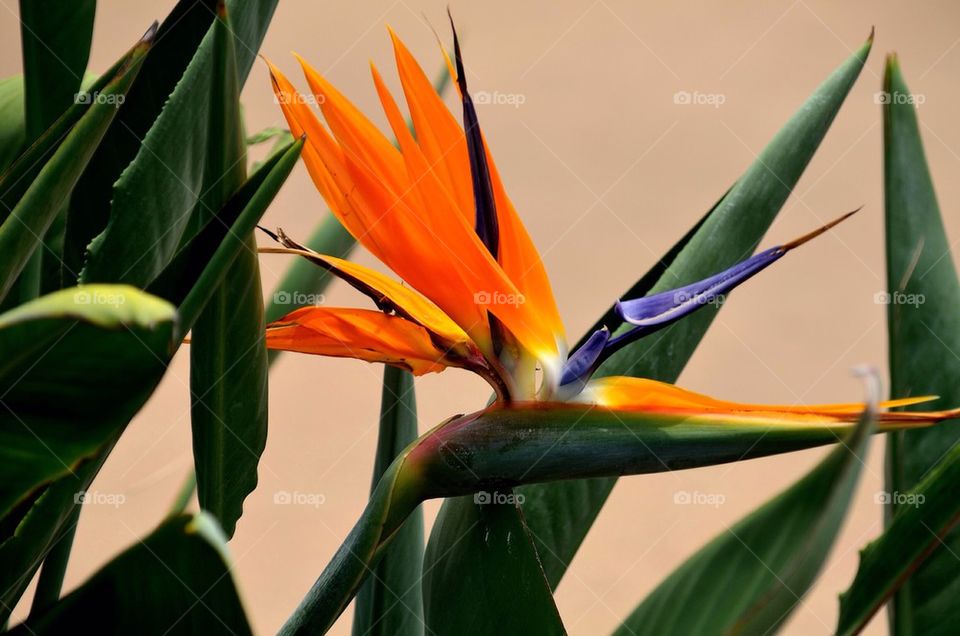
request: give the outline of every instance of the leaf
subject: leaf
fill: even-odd
[[[0,616],[6,618],[77,503],[75,497],[88,486],[110,448],[133,414],[144,404],[156,386],[174,349],[175,311],[169,303],[128,286],[95,286],[60,290],[0,315],[0,349],[6,353],[0,364],[0,507]]]
[[[111,81],[140,55],[139,50],[142,43],[138,43],[101,76],[96,78],[90,78],[84,86],[85,95],[90,95],[90,99],[79,99],[74,103],[48,128],[21,153],[11,158],[15,160],[0,173],[0,218],[6,218],[6,214],[20,199],[50,157],[62,143],[67,134],[81,117],[88,111],[93,102],[92,96],[101,94]]]
[[[228,536],[232,536],[237,521],[241,517],[243,500],[256,488],[258,463],[267,441],[267,361],[262,296],[255,244],[251,236],[226,274],[224,281],[207,304],[193,328],[190,379],[192,399],[191,410],[194,460],[201,509],[210,511],[221,521]]]
[[[648,292],[653,293],[698,280],[733,265],[755,249],[814,154],[863,66],[872,44],[873,36],[818,87],[723,198],[673,259],[663,258],[670,264]],[[582,481],[566,481],[520,488],[517,493],[523,495],[525,520],[536,543],[550,587],[555,589],[615,484],[615,477]],[[599,375],[628,375],[672,382],[677,378],[711,323],[717,309],[705,308],[651,338],[642,339],[612,356],[599,370]],[[446,581],[442,587],[425,589],[425,602],[432,603],[467,593],[455,587],[456,581]],[[428,543],[428,554],[442,555],[459,537],[434,531]],[[442,521],[447,515],[473,515],[465,509],[472,503],[463,499],[445,502],[439,514]],[[424,568],[435,567],[435,563],[427,560]]]
[[[405,522],[358,593],[355,608],[353,630],[355,636],[383,636],[424,635],[424,625],[421,586],[424,528],[422,511],[418,508]],[[409,372],[385,365],[377,449],[372,480],[371,493],[375,492],[378,483],[396,457],[417,437],[417,416],[413,377]]]
[[[23,99],[23,82],[22,77],[14,76],[0,80],[0,172],[4,172],[18,155],[25,140],[25,117]],[[8,209],[0,209],[0,219],[6,218]]]
[[[193,58],[215,18],[216,1],[180,0],[156,31],[155,44],[143,65],[142,76],[146,80],[134,83],[120,108],[113,124],[107,132],[101,149],[97,151],[76,187],[68,210],[63,257],[63,281],[76,281],[84,264],[86,249],[91,240],[103,231],[111,217],[114,187],[124,170],[128,168],[139,153],[149,153],[142,145],[143,139],[158,120],[165,104]],[[198,101],[207,92],[199,90],[193,93]],[[164,181],[169,175],[165,171],[155,176]]]
[[[149,360],[156,362],[158,379],[180,341],[222,277],[225,269],[244,245],[239,236],[249,234],[274,197],[298,158],[302,144],[300,140],[251,177],[217,219],[213,219],[177,262],[181,267],[176,273],[168,270],[169,278],[164,291],[180,303],[180,324],[171,326],[172,335],[166,351],[154,351]],[[28,584],[44,556],[63,528],[75,507],[77,494],[87,490],[119,436],[117,432],[90,457],[80,461],[72,473],[60,478],[44,490],[36,491],[21,501],[15,514],[0,518],[0,590],[6,591],[0,597],[0,607],[12,608]],[[125,390],[122,399],[134,400],[124,415],[116,413],[118,432],[147,399],[153,387],[146,387],[141,395],[136,394],[123,366],[110,369],[119,376],[105,381],[104,387]],[[149,353],[139,342],[150,342],[142,333],[132,342],[126,342],[122,351]],[[89,428],[101,413],[97,409],[86,409],[75,419]],[[115,359],[118,364],[123,361],[112,352],[100,353],[93,351],[92,359]],[[66,373],[75,361],[69,357],[62,359],[53,357]],[[111,304],[96,303],[94,309],[109,309]],[[10,343],[32,342],[28,339],[11,338]],[[29,364],[31,354],[27,351],[21,364]],[[86,402],[80,399],[77,408],[85,408]],[[78,355],[78,360],[87,360],[88,354]],[[87,394],[94,397],[98,394],[92,389]],[[127,331],[127,339],[132,339],[132,332]]]
[[[859,633],[876,613],[898,590],[916,592],[915,578],[918,574],[943,584],[922,603],[916,603],[916,597],[905,599],[898,606],[898,611],[915,610],[915,614],[898,614],[893,629],[908,633],[943,635],[954,633],[954,625],[950,622],[956,581],[952,572],[953,565],[940,558],[951,549],[948,542],[955,539],[952,530],[960,519],[960,504],[957,500],[956,485],[960,479],[960,447],[955,447],[937,464],[913,490],[907,492],[881,493],[877,501],[898,499],[899,509],[883,534],[861,551],[859,568],[850,587],[841,595],[837,634],[850,635]]]
[[[20,0],[20,13],[22,53],[24,71],[26,126],[27,139],[34,140],[65,112],[74,102],[82,82],[90,50],[96,4],[96,0],[78,0],[62,3],[51,3],[38,0]]]
[[[238,250],[193,326],[192,344],[190,349],[191,419],[198,496],[201,508],[214,514],[229,537],[242,513],[242,501],[256,487],[259,458],[265,446],[267,433],[267,369],[262,296],[256,246],[250,229],[243,237],[245,249]],[[199,217],[205,224],[212,215],[206,211],[221,209],[231,194],[243,184],[246,160],[239,105],[239,90],[233,40],[227,16],[221,16],[215,22],[212,31],[212,78],[214,99],[210,110],[220,121],[211,124],[211,142],[207,161],[219,178],[202,199],[205,212]]]
[[[326,633],[350,602],[372,567],[376,564],[405,521],[419,505],[420,499],[408,483],[409,479],[401,474],[406,455],[406,451],[390,465],[380,480],[361,516],[321,575],[279,632],[281,636],[320,634]]]
[[[960,351],[960,287],[923,150],[916,113],[896,57],[888,58],[883,93],[892,97],[884,104],[884,144],[888,322],[891,393],[898,396],[940,395],[940,404],[960,402],[960,362],[954,352]],[[960,513],[960,503],[955,496],[960,480],[955,464],[959,461],[954,448],[960,438],[960,428],[954,422],[926,431],[893,434],[888,438],[886,494],[888,501],[888,530],[864,552],[860,571],[841,604],[840,632],[854,632],[899,588],[890,605],[893,634],[937,633],[937,629],[948,631],[960,617],[955,600],[960,598],[960,565],[955,556],[960,547],[960,532],[946,532]],[[918,509],[915,491],[927,499]]]
[[[449,581],[457,581],[457,585],[470,592],[463,602],[453,603],[446,599],[433,598],[425,606],[428,632],[434,634],[566,634],[546,579],[539,565],[536,550],[514,493],[508,489],[491,492],[481,492],[469,498],[471,505],[464,510],[474,512],[473,516],[447,516],[439,522],[458,524],[455,528],[445,527],[438,530],[463,538],[452,546],[449,558],[441,559],[434,556],[429,560],[439,565],[425,572],[424,587],[449,585]],[[478,498],[481,504],[472,505]]]
[[[146,287],[214,213],[224,198],[224,173],[236,167],[222,162],[223,128],[240,119],[238,104],[224,111],[223,82],[218,80],[226,40],[230,40],[236,50],[236,78],[241,87],[263,34],[276,1],[231,2],[225,10],[221,2],[180,2],[158,32],[158,49],[144,75],[157,82],[136,93],[123,108],[120,124],[111,140],[120,140],[115,157],[107,158],[84,186],[89,194],[68,221],[68,266],[77,267],[82,263],[82,248],[88,252],[79,280],[125,282]],[[233,27],[225,36],[217,26],[228,14]],[[109,219],[92,207],[100,205],[100,210],[109,210]],[[76,216],[75,228],[69,227]]]
[[[385,473],[358,522],[281,632],[285,634],[322,633],[336,620],[380,558],[406,517],[425,499],[457,497],[475,493],[498,493],[509,498],[509,489],[520,485],[564,480],[664,472],[733,462],[835,443],[856,427],[854,422],[795,421],[751,419],[737,415],[701,417],[669,412],[617,411],[585,404],[546,404],[517,408],[494,407],[468,415],[454,417],[425,434],[404,450]],[[454,551],[461,559],[428,559],[435,545],[428,544],[424,572],[437,568],[448,573],[451,563],[459,566],[454,579],[443,577],[444,585],[454,588],[478,560],[488,558],[484,535],[475,532],[477,525],[499,540],[494,545],[508,547],[514,558],[507,560],[491,557],[505,567],[509,563],[514,567],[503,577],[539,571],[534,548],[512,545],[530,540],[513,534],[508,542],[505,528],[492,528],[514,514],[511,506],[503,506],[493,514],[440,518],[439,523],[461,523],[460,519],[472,519],[456,528],[458,540],[446,549]],[[495,596],[479,597],[473,588],[465,591],[480,612],[492,609],[478,604]],[[545,616],[549,608],[529,605],[525,612]],[[425,597],[425,608],[432,608],[441,596]],[[485,551],[455,549],[461,541]],[[430,589],[436,590],[441,577],[432,575]],[[525,598],[540,603],[543,595],[525,594]],[[484,624],[474,624],[472,632],[483,633]],[[472,503],[480,504],[485,499],[479,495]],[[513,591],[524,592],[519,581]],[[440,533],[455,531],[441,528]]]
[[[224,279],[225,273],[239,253],[248,249],[245,239],[253,231],[289,175],[300,156],[304,143],[302,139],[287,146],[261,165],[219,212],[175,258],[147,290],[179,306],[181,336],[186,336],[211,296]]]
[[[864,462],[874,418],[873,413],[865,412],[856,428],[831,453],[803,478],[719,535],[688,559],[656,588],[632,613],[615,633],[619,636],[647,634],[768,634],[776,632],[799,604],[821,569],[840,530]]]
[[[227,551],[226,538],[211,516],[201,513],[195,516],[179,516],[165,521],[157,530],[116,557],[83,584],[47,610],[11,630],[10,634],[109,633],[132,633],[158,636],[171,633],[213,634],[226,633],[239,635],[252,633],[231,574],[232,567]]]
[[[149,48],[149,41],[143,41],[135,49],[124,68],[113,77],[102,93],[103,100],[93,104],[73,127],[0,227],[0,252],[5,256],[0,263],[0,301],[7,294],[60,209],[63,205],[117,112],[115,100],[120,99],[130,87]]]
[[[200,506],[215,513],[231,535],[242,512],[243,499],[257,486],[257,464],[265,444],[267,431],[266,392],[267,368],[263,342],[264,326],[255,247],[251,233],[297,161],[303,146],[303,140],[299,140],[274,156],[255,173],[234,197],[219,216],[211,221],[174,263],[177,267],[164,273],[179,288],[174,297],[189,289],[181,305],[184,332],[193,325],[191,384],[194,396],[193,411],[195,463]],[[189,271],[204,253],[209,253],[219,244],[202,275],[195,279]]]

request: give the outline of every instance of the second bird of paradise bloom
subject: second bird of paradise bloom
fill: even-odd
[[[403,368],[419,375],[457,366],[482,376],[497,392],[493,408],[525,408],[561,402],[587,404],[614,410],[694,417],[702,421],[836,427],[855,422],[864,407],[863,403],[799,406],[744,404],[719,400],[649,379],[626,377],[590,378],[604,360],[617,350],[700,309],[809,240],[829,230],[852,212],[805,236],[761,252],[714,276],[670,291],[617,303],[617,312],[626,328],[596,331],[577,349],[569,352],[564,328],[543,263],[507,194],[479,124],[468,89],[459,43],[454,30],[454,58],[442,51],[461,98],[463,126],[449,110],[406,46],[391,32],[396,62],[414,132],[375,67],[371,65],[374,84],[396,141],[396,146],[311,65],[298,57],[314,100],[307,99],[270,63],[272,86],[292,133],[306,138],[302,157],[312,179],[335,215],[354,237],[404,282],[340,258],[310,251],[281,233],[273,236],[285,247],[262,250],[297,254],[313,261],[373,300],[376,309],[309,307],[298,309],[266,327],[268,348],[380,362]],[[879,430],[925,425],[960,415],[957,411],[880,413]],[[881,407],[907,406],[934,399],[930,396],[889,401]],[[318,102],[326,127],[314,113],[312,102]]]

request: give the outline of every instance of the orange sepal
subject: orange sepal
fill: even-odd
[[[268,349],[292,351],[390,364],[410,371],[416,375],[442,371],[449,366],[455,366],[455,361],[446,358],[446,352],[436,347],[426,329],[403,318],[372,310],[342,308],[304,307],[267,326],[266,341]]]
[[[811,425],[855,421],[867,406],[862,403],[822,404],[818,405],[776,405],[740,403],[716,399],[669,384],[648,379],[615,376],[596,379],[590,382],[581,397],[582,401],[591,401],[614,410],[677,414],[728,422],[732,420],[765,422],[777,421],[784,424]],[[960,409],[943,411],[921,412],[882,412],[877,415],[880,430],[926,425],[960,416]],[[918,404],[934,400],[934,395],[881,402],[878,406],[884,409]]]

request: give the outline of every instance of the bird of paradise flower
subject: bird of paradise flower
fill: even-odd
[[[306,100],[274,65],[269,64],[273,89],[293,134],[305,136],[304,162],[321,195],[347,230],[407,284],[353,262],[311,251],[280,232],[271,235],[284,246],[261,250],[304,256],[372,299],[378,309],[304,307],[267,326],[266,340],[268,348],[378,362],[400,367],[419,375],[458,366],[484,377],[497,394],[493,409],[541,408],[565,403],[594,405],[616,411],[694,417],[701,422],[811,426],[852,424],[865,407],[859,403],[796,406],[735,403],[719,400],[651,379],[628,377],[592,377],[604,360],[624,346],[665,327],[709,304],[795,249],[849,217],[853,211],[800,238],[770,248],[701,281],[642,298],[618,301],[616,311],[626,329],[599,329],[573,351],[568,351],[564,328],[544,265],[505,189],[482,132],[467,85],[459,42],[454,29],[454,57],[442,51],[461,98],[463,127],[450,112],[406,46],[391,29],[396,63],[413,127],[412,133],[376,67],[371,65],[374,84],[397,144],[393,144],[343,95],[302,58],[298,58],[328,127],[323,126]],[[880,413],[879,430],[925,425],[959,415],[954,411]],[[882,402],[884,408],[912,405],[935,399],[929,396]]]

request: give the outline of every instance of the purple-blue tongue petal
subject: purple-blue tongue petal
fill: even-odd
[[[621,301],[616,304],[616,311],[623,320],[638,327],[625,335],[637,336],[638,329],[641,335],[663,327],[687,315],[708,304],[714,304],[722,302],[726,293],[767,267],[793,249],[824,233],[859,210],[859,208],[801,237],[783,245],[767,249],[719,273],[700,281],[671,290],[632,300]],[[623,336],[612,339],[610,345],[620,341]]]
[[[454,39],[454,50],[458,87],[462,98],[464,126],[471,169],[472,186],[475,203],[475,231],[492,256],[497,260],[499,247],[499,227],[489,168],[475,106],[467,89],[467,82],[457,33],[452,17],[448,12]]]
[[[689,314],[705,305],[719,303],[724,300],[724,294],[774,262],[787,253],[783,247],[778,246],[759,253],[722,272],[692,284],[638,299],[621,301],[616,304],[617,313],[626,322],[642,327],[661,327]]]
[[[624,322],[634,325],[632,329],[613,337],[604,329],[596,331],[582,346],[572,353],[563,370],[561,386],[577,392],[604,360],[625,345],[661,329],[707,305],[721,303],[726,293],[770,265],[791,250],[822,234],[859,210],[858,208],[808,234],[783,245],[767,249],[719,273],[697,282],[671,290],[636,299],[620,301],[616,304],[616,312]]]
[[[579,392],[596,369],[601,360],[601,355],[610,337],[610,331],[604,327],[594,332],[569,358],[564,366],[560,382],[560,386],[576,385],[575,393]]]

